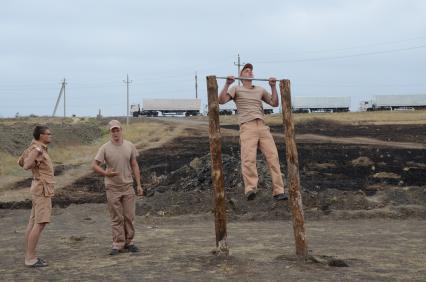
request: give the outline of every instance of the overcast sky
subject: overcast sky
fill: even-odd
[[[60,81],[66,78],[67,115],[95,116],[100,108],[103,115],[126,115],[126,86],[123,82],[127,73],[132,81],[130,88],[130,103],[141,103],[144,98],[195,98],[194,75],[198,73],[199,97],[206,103],[205,75],[214,74],[220,76],[236,74],[235,63],[239,52],[242,62],[253,62],[255,76],[262,78],[273,76],[291,79],[293,96],[352,96],[352,110],[357,109],[359,101],[379,94],[426,94],[426,0],[287,1],[260,0],[232,1],[158,0],[154,1],[60,0],[2,0],[0,4],[0,117],[14,116],[18,112],[22,115],[51,115],[61,86]],[[63,114],[62,102],[58,114]]]

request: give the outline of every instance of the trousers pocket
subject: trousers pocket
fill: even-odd
[[[56,184],[52,181],[43,180],[42,182],[43,188],[43,195],[46,197],[52,197],[54,194],[54,184]]]
[[[30,190],[31,194],[38,196],[40,196],[44,195],[44,186],[41,180],[37,179],[33,179]]]

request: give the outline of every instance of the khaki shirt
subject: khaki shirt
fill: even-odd
[[[123,143],[119,145],[115,144],[110,141],[101,146],[96,155],[95,160],[101,163],[106,163],[107,168],[112,168],[113,171],[118,172],[118,175],[113,177],[104,177],[106,189],[111,189],[117,191],[122,191],[126,190],[130,187],[132,187],[133,181],[132,171],[131,164],[131,159],[136,158],[139,154],[134,144],[127,140],[123,140]]]
[[[249,121],[257,119],[264,119],[263,105],[262,101],[272,106],[272,98],[271,94],[266,91],[263,87],[255,86],[249,89],[242,86],[233,86],[228,89],[228,95],[234,100],[237,107],[239,124],[242,124]]]
[[[54,194],[54,169],[52,161],[49,156],[47,146],[39,141],[33,140],[30,146],[27,148],[19,159],[18,164],[23,167],[26,165],[30,167],[33,175],[33,179],[30,190],[31,194],[38,196],[52,197]],[[41,151],[41,154],[38,152]]]

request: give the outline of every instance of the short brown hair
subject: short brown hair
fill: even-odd
[[[35,140],[39,140],[40,139],[40,135],[45,133],[49,128],[46,126],[38,125],[34,128],[33,135],[33,136]]]

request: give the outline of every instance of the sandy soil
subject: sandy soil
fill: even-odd
[[[426,222],[422,220],[398,220],[380,219],[358,220],[325,220],[307,221],[306,230],[310,253],[320,258],[332,257],[334,262],[345,262],[349,267],[334,267],[326,263],[300,262],[296,261],[291,221],[241,221],[228,223],[228,242],[231,252],[230,258],[217,257],[211,253],[215,246],[213,216],[209,214],[173,217],[136,216],[136,240],[142,251],[137,254],[122,253],[115,257],[108,255],[111,240],[109,222],[105,204],[86,204],[82,205],[72,205],[65,209],[55,209],[53,223],[46,228],[40,243],[39,254],[51,263],[49,267],[42,269],[31,269],[24,266],[21,245],[29,210],[0,210],[0,247],[6,255],[0,261],[0,278],[4,281],[78,280],[117,281],[129,280],[137,281],[323,281],[424,281],[426,274]]]

